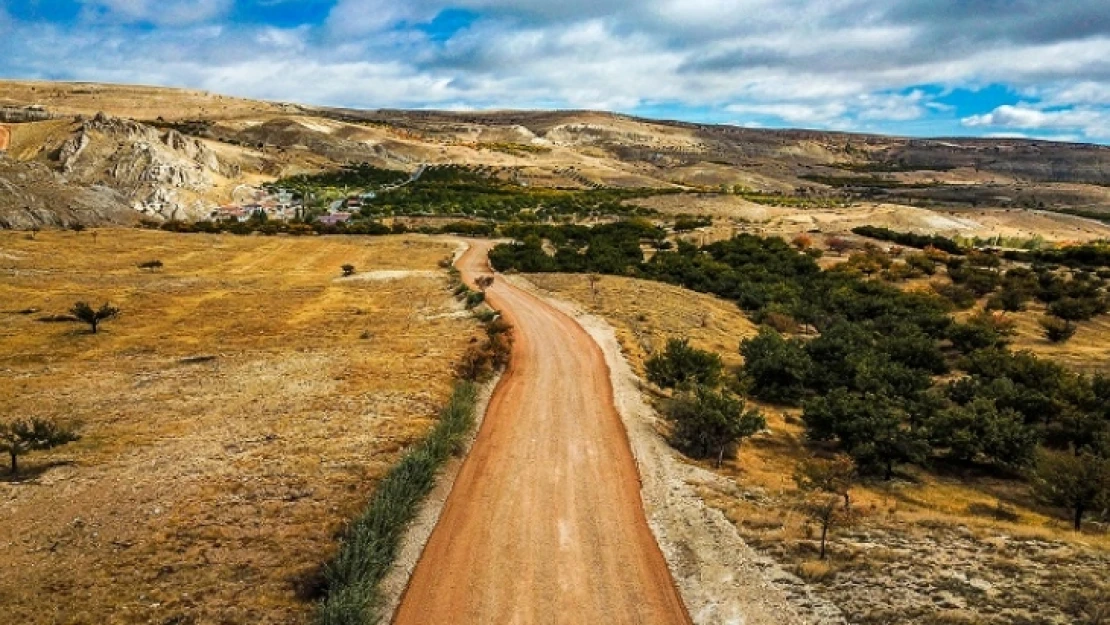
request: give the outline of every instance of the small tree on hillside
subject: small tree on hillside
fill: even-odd
[[[1103,457],[1089,450],[1085,449],[1077,453],[1042,450],[1038,457],[1034,474],[1034,492],[1044,504],[1066,508],[1070,511],[1075,531],[1080,531],[1085,513],[1110,505],[1110,458]]]
[[[32,451],[48,450],[80,439],[76,433],[51,421],[35,418],[18,420],[8,423],[0,423],[0,452],[5,452],[9,454],[11,471],[12,476],[18,474],[18,458]]]
[[[666,411],[666,416],[673,426],[671,441],[674,446],[691,457],[700,458],[716,457],[716,467],[720,467],[726,454],[734,452],[741,442],[766,427],[766,419],[756,410],[746,410],[746,402],[726,391],[718,392],[704,386],[699,386],[693,391],[685,391],[671,401]]]
[[[856,465],[852,458],[843,454],[839,454],[830,459],[825,459],[814,456],[801,461],[796,468],[793,478],[798,487],[804,491],[819,491],[835,495],[843,498],[845,509],[850,508],[851,504],[850,490],[854,486],[858,476]]]
[[[818,524],[821,530],[819,558],[825,560],[827,553],[827,540],[829,532],[836,527],[844,527],[852,524],[856,516],[850,505],[849,490],[855,478],[855,467],[851,459],[844,456],[839,456],[831,460],[812,458],[802,462],[793,476],[802,496],[799,507],[805,515]]]
[[[904,262],[912,270],[918,274],[931,276],[935,274],[937,269],[937,263],[926,254],[922,252],[918,253],[913,253],[906,255]]]
[[[1008,284],[1004,284],[1001,290],[991,296],[987,303],[987,310],[1002,310],[1008,312],[1020,312],[1025,310],[1027,304],[1032,298],[1032,294],[1027,291],[1013,285]]]
[[[664,352],[651,357],[645,364],[648,380],[662,388],[674,388],[689,384],[698,385],[715,386],[720,380],[723,368],[719,355],[691,347],[687,339],[670,339]]]
[[[93,334],[96,334],[100,323],[116,318],[120,313],[119,309],[107,303],[103,304],[99,309],[94,309],[87,303],[82,301],[76,303],[70,312],[76,319],[89,325]]]
[[[826,245],[828,248],[839,256],[845,252],[853,248],[854,244],[846,239],[836,236],[826,238]]]
[[[596,273],[588,273],[587,279],[590,286],[592,298],[596,305],[598,298],[598,286],[601,281],[601,276]]]

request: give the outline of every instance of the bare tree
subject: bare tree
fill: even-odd
[[[601,276],[596,273],[589,273],[587,276],[588,281],[590,286],[592,297],[596,306],[598,297],[598,285],[601,280]]]
[[[850,504],[849,491],[855,479],[855,466],[853,461],[844,455],[830,460],[812,458],[805,460],[800,464],[793,477],[802,494],[800,510],[821,527],[820,548],[820,559],[825,560],[827,553],[827,540],[829,532],[835,528],[849,526],[855,521],[855,513]]]

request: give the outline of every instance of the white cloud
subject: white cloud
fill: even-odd
[[[1110,111],[1080,107],[1062,109],[1046,110],[1027,104],[1000,106],[988,113],[965,118],[961,121],[965,126],[974,128],[980,127],[1067,131],[1078,131],[1087,136],[1095,138],[1110,138]]]
[[[919,119],[927,114],[927,96],[922,90],[914,90],[907,94],[884,94],[880,95],[866,94],[859,97],[860,112],[857,117],[862,120],[875,121],[909,121]]]
[[[964,119],[965,127],[977,131],[1038,128],[1104,137],[1110,99],[1110,32],[1096,30],[1105,9],[1097,0],[1071,0],[1066,6],[1049,3],[1020,12],[991,12],[957,0],[457,0],[336,0],[325,23],[292,28],[225,23],[233,0],[79,0],[87,10],[78,25],[21,23],[0,40],[0,74],[111,80],[203,87],[249,96],[353,106],[458,107],[581,107],[632,110],[662,104],[712,111],[717,118],[752,117],[763,123],[848,128],[924,128],[927,120],[941,118],[957,124],[945,90],[1002,84],[1034,102]],[[476,20],[456,32],[427,34],[428,25],[447,7],[472,11]]]

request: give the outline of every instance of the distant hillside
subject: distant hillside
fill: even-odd
[[[260,102],[189,90],[92,84],[0,81],[0,119],[10,138],[6,153],[13,162],[53,173],[56,187],[109,190],[135,213],[155,218],[196,218],[229,199],[238,185],[264,183],[291,174],[332,169],[351,162],[409,171],[428,164],[463,164],[495,170],[525,186],[562,188],[643,187],[701,190],[726,188],[777,194],[842,198],[850,201],[946,207],[1040,208],[1096,214],[1110,211],[1110,147],[1007,139],[913,139],[803,130],[765,130],[644,119],[592,111],[544,111],[454,112],[385,110],[367,111]],[[59,207],[40,183],[30,184],[10,165],[0,172],[0,183],[24,200],[0,203],[0,224],[55,223],[94,214]],[[124,219],[115,210],[96,213],[102,220]],[[18,204],[42,206],[33,218]]]

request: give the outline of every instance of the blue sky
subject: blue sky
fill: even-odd
[[[0,0],[0,77],[120,82],[201,88],[233,95],[338,106],[470,109],[501,108],[581,108],[609,110],[653,117],[765,127],[802,127],[927,136],[1017,136],[1110,143],[1110,13],[1104,0],[1072,0],[1066,3],[1018,0],[252,0]]]

